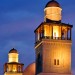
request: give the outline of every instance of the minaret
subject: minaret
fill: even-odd
[[[23,73],[23,68],[24,64],[20,63],[19,63],[18,59],[18,55],[19,55],[16,49],[15,50],[14,48],[10,50],[8,56],[8,63],[5,63],[4,66],[4,75],[22,75]]]
[[[71,70],[71,59],[72,43],[72,28],[73,26],[69,24],[63,23],[61,22],[62,18],[61,12],[62,8],[61,8],[59,3],[57,1],[53,0],[52,0],[48,2],[45,7],[44,11],[45,13],[44,22],[43,22],[36,28],[34,32],[35,32],[35,44],[36,60],[36,75],[72,75]]]

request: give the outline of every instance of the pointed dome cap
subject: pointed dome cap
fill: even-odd
[[[18,53],[16,49],[15,50],[14,48],[10,50],[9,53]]]
[[[57,1],[53,0],[50,1],[46,4],[45,8],[48,7],[60,7],[60,5]]]

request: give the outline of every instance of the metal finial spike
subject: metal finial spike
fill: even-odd
[[[14,51],[14,48],[13,49]]]

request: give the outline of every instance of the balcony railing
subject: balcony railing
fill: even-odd
[[[44,36],[40,38],[43,39],[41,38],[46,39],[50,39],[61,40],[71,40],[71,38],[69,37],[52,37],[48,36]]]
[[[42,36],[44,37],[40,37],[40,39],[35,42],[35,44],[39,43],[42,39],[46,39],[55,40],[71,40],[71,37],[54,37],[46,36]]]

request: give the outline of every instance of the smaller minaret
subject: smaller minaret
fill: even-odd
[[[22,75],[23,73],[23,68],[24,64],[20,63],[19,64],[18,58],[19,60],[18,55],[19,55],[16,49],[14,49],[14,48],[10,50],[8,56],[8,63],[5,63],[4,66],[4,75]]]

